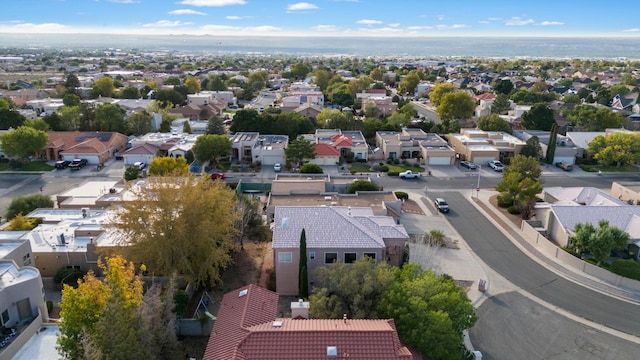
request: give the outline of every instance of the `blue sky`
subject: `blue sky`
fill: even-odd
[[[538,0],[482,1],[452,0],[310,0],[302,2],[274,0],[16,0],[3,2],[0,17],[0,33],[96,33],[119,34],[158,34],[300,36],[552,36],[623,36],[640,38],[640,21],[636,11],[630,11],[638,8],[636,1],[622,0],[610,3],[591,0],[587,2]]]

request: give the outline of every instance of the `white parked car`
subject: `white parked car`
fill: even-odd
[[[274,171],[276,172],[280,172],[282,169],[282,167],[280,163],[276,163],[275,165],[274,163]]]
[[[494,171],[501,172],[503,171],[503,165],[500,161],[496,160],[490,160],[488,164],[490,168],[492,168]]]

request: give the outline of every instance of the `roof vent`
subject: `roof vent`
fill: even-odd
[[[282,321],[273,321],[272,324],[272,326],[277,328],[282,327]]]
[[[327,357],[336,357],[338,356],[337,347],[338,346],[327,346],[326,351]]]
[[[245,290],[241,290],[239,293],[239,297],[243,297],[247,295],[248,291],[248,289],[243,289]]]
[[[283,229],[288,229],[289,225],[289,218],[286,217],[282,219],[282,221],[281,225]]]

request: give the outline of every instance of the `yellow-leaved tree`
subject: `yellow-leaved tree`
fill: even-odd
[[[130,260],[136,263],[144,263],[151,274],[168,276],[175,272],[197,287],[206,287],[220,282],[221,273],[232,261],[232,251],[235,246],[233,240],[235,233],[234,222],[239,216],[235,208],[234,191],[221,182],[213,182],[207,177],[186,176],[182,177],[158,176],[148,178],[143,185],[136,185],[130,189],[134,195],[133,200],[123,202],[112,224],[118,231],[120,250]]]
[[[182,176],[187,175],[188,171],[188,165],[186,159],[183,157],[174,157],[165,156],[161,157],[156,157],[149,165],[149,175],[152,176],[169,176],[167,175]]]

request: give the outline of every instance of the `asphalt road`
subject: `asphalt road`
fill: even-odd
[[[638,344],[617,337],[600,331],[574,321],[570,321],[516,292],[509,292],[494,296],[488,299],[477,309],[478,321],[470,331],[470,338],[475,348],[482,352],[483,360],[518,359],[569,359],[592,360],[601,359],[630,360],[638,358]]]
[[[470,247],[486,264],[515,285],[537,297],[578,316],[636,336],[640,336],[640,305],[625,302],[592,290],[567,280],[546,269],[523,253],[484,216],[459,193],[448,192],[444,193],[433,192],[428,195],[434,197],[440,196],[445,198],[449,203],[451,211],[446,217],[451,224]]]

